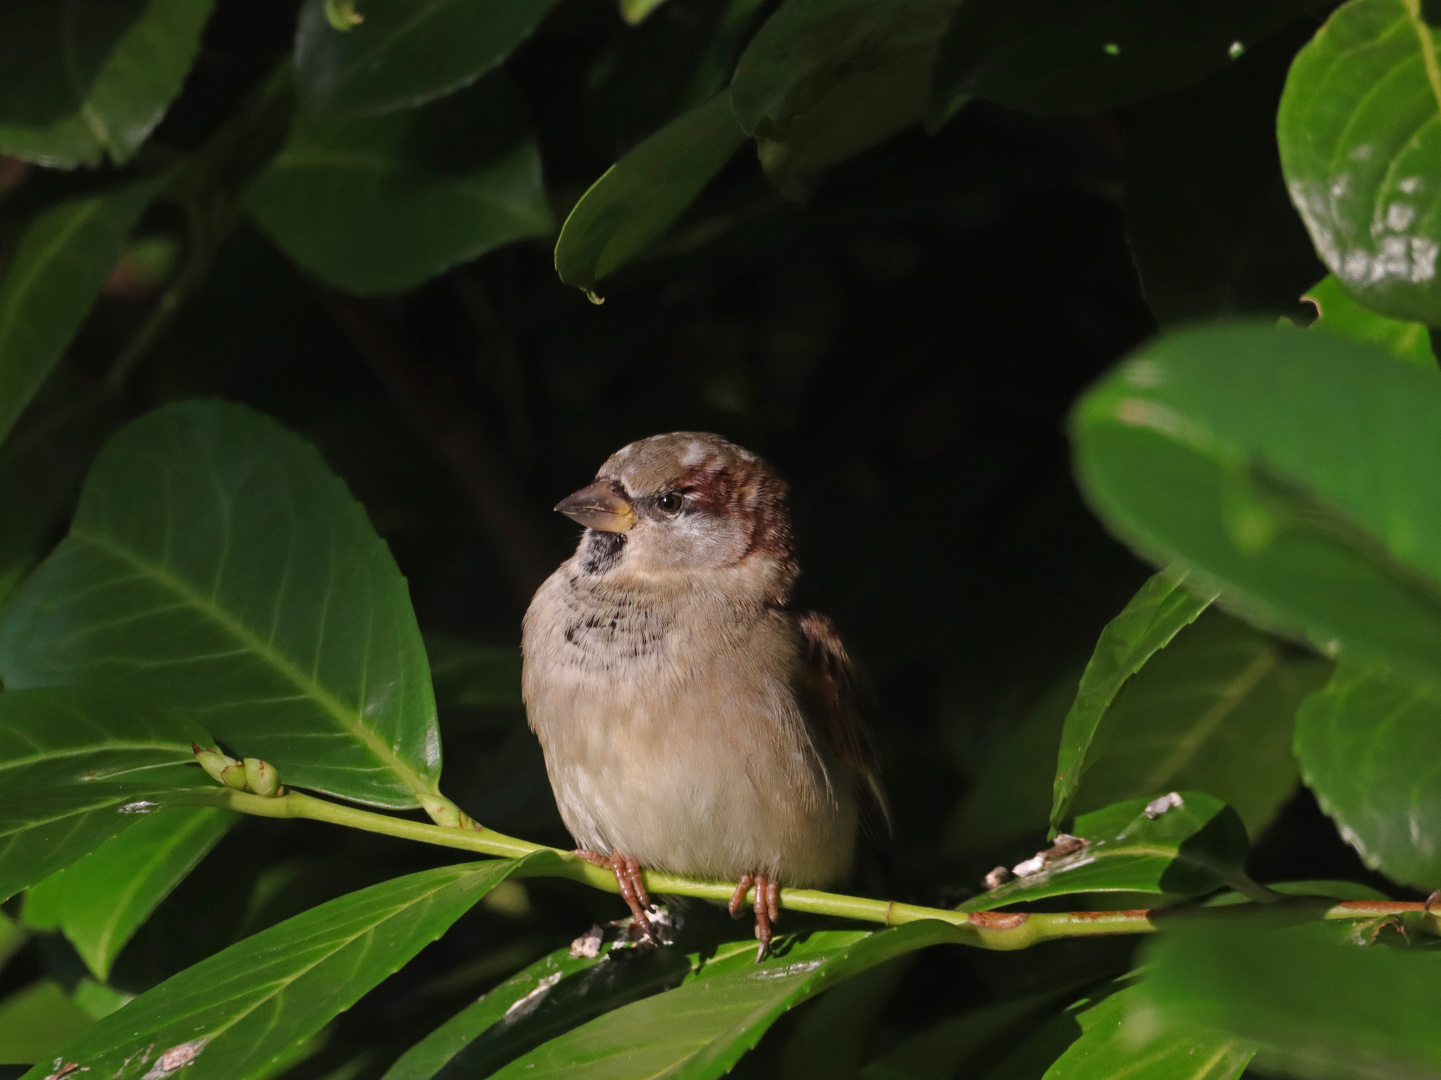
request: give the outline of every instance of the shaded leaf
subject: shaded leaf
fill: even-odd
[[[30,1064],[47,1061],[93,1023],[54,979],[42,978],[0,1001],[0,1064]],[[47,1063],[50,1070],[57,1068]]]
[[[1102,892],[1132,892],[1200,895],[1228,883],[1246,882],[1242,867],[1248,850],[1245,829],[1235,811],[1211,796],[1197,792],[1178,792],[1179,805],[1157,806],[1139,798],[1077,817],[1072,833],[1089,843],[1073,852],[1046,859],[1043,865],[960,905],[958,911],[977,911],[1064,894]]]
[[[942,108],[961,95],[976,95],[1010,107],[1035,112],[1097,112],[1140,101],[1184,87],[1209,75],[1311,6],[1309,0],[1221,0],[1205,5],[1152,4],[1143,0],[985,0],[961,5],[947,32],[936,61],[932,108]]]
[[[1243,1041],[1220,1034],[1178,1026],[1140,1046],[1125,1025],[1126,1014],[1135,1007],[1140,988],[1133,986],[1121,989],[1076,1015],[1083,1034],[1045,1071],[1046,1080],[1105,1080],[1122,1075],[1135,1080],[1236,1080],[1255,1054],[1253,1048]]]
[[[481,645],[452,635],[427,632],[424,638],[436,698],[441,706],[480,707],[519,706],[521,702],[520,690],[521,656],[517,647]]]
[[[102,290],[121,253],[125,241],[161,183],[151,179],[119,191],[60,203],[40,213],[21,236],[0,283],[0,443],[4,440],[22,409],[27,405],[59,359]]]
[[[911,965],[902,957],[870,969],[842,983],[805,1008],[785,1046],[780,1065],[780,1080],[810,1080],[814,1077],[857,1077],[878,1022]]]
[[[120,165],[129,159],[150,134],[179,92],[199,47],[201,33],[213,7],[213,0],[73,0],[64,4],[50,0],[9,0],[0,10],[0,153],[51,167],[98,166],[105,157]]]
[[[24,921],[38,928],[61,929],[99,981],[106,982],[114,959],[143,922],[235,822],[238,814],[210,807],[173,807],[148,815],[77,862],[31,887],[25,896]]]
[[[303,268],[342,288],[359,293],[393,292],[411,288],[449,267],[519,238],[548,235],[554,227],[542,180],[540,157],[526,125],[521,100],[507,80],[498,74],[471,89],[422,108],[384,116],[335,119],[295,118],[286,144],[247,191],[249,210],[277,244]]]
[[[1172,334],[1148,345],[1089,392],[1072,415],[1076,470],[1091,505],[1117,534],[1157,563],[1189,565],[1200,578],[1222,585],[1222,600],[1257,622],[1328,650],[1394,662],[1425,677],[1441,671],[1441,507],[1434,495],[1441,483],[1441,379],[1373,347],[1322,334],[1241,323]]]
[[[164,407],[127,426],[104,447],[86,481],[70,534],[27,580],[0,616],[0,675],[9,688],[82,683],[122,692],[203,718],[207,731],[241,755],[264,758],[278,768],[282,782],[380,806],[406,809],[436,791],[441,753],[426,660],[402,576],[360,507],[309,444],[242,406],[193,400]]]
[[[326,14],[326,0],[306,0],[301,9],[295,49],[296,80],[302,107],[315,113],[346,114],[384,113],[418,105],[469,85],[494,68],[533,31],[555,0],[501,0],[489,4],[466,0],[362,0],[356,10],[363,20],[343,31],[332,26]]]
[[[137,1080],[154,1068],[163,1053],[193,1054],[184,1076],[189,1080],[240,1080],[268,1062],[277,1049],[311,1036],[435,939],[497,884],[542,855],[523,860],[495,860],[441,868],[402,877],[332,900],[242,941],[173,976],[100,1021],[64,1049],[68,1059],[89,1062],[93,1071],[120,1080]],[[26,1074],[28,1080],[38,1080],[49,1071],[48,1062]]]
[[[1162,572],[1154,575],[1103,630],[1091,658],[1084,671],[1074,701],[1064,721],[1055,777],[1050,823],[1055,830],[1066,817],[1087,767],[1104,748],[1111,733],[1105,723],[1112,703],[1126,681],[1210,604],[1214,591],[1197,592],[1194,581],[1187,588],[1186,573]]]
[[[1299,713],[1294,747],[1306,783],[1366,864],[1395,880],[1427,890],[1441,886],[1441,776],[1436,775],[1435,762],[1441,758],[1441,689],[1394,676],[1382,668],[1342,663],[1326,688],[1310,696]]]
[[[722,92],[658,130],[608,169],[577,202],[562,227],[555,249],[555,268],[562,281],[590,292],[603,279],[624,265],[673,224],[745,141],[745,134],[737,125],[727,93]]]
[[[1441,284],[1435,275],[1441,242],[1441,184],[1441,76],[1438,72],[1437,32],[1423,19],[1421,0],[1352,0],[1340,6],[1293,62],[1277,117],[1278,143],[1290,194],[1323,261],[1342,286],[1368,309],[1399,319],[1441,324]]]
[[[1416,1077],[1441,1075],[1441,1038],[1432,1019],[1441,955],[1433,950],[1361,947],[1345,942],[1344,928],[1313,922],[1287,927],[1266,920],[1186,920],[1162,935],[1147,949],[1145,975],[1138,989],[1138,1014],[1130,1020],[1138,1036],[1167,1031],[1172,1024],[1205,1029],[1259,1044],[1258,1063],[1269,1073],[1279,1070],[1301,1077]]]
[[[1312,301],[1317,309],[1317,317],[1310,328],[1373,344],[1411,361],[1429,370],[1435,370],[1438,363],[1431,344],[1428,328],[1424,324],[1388,318],[1364,307],[1349,295],[1334,276],[1329,275],[1307,291],[1304,298]]]
[[[156,709],[127,702],[107,692],[93,694],[51,690],[0,692],[0,899],[5,899],[77,860],[136,822],[167,799],[211,785],[194,765],[190,743],[200,732],[188,723]]]

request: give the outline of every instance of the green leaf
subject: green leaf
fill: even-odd
[[[422,108],[384,116],[335,119],[295,118],[286,145],[247,190],[249,211],[278,245],[303,268],[342,288],[362,294],[405,291],[453,265],[520,238],[549,235],[554,225],[542,182],[540,156],[527,127],[519,95],[499,73],[471,89]]]
[[[28,0],[9,0],[0,10],[0,153],[51,167],[98,166],[106,156],[117,165],[128,160],[151,133],[179,92],[199,47],[201,33],[212,9],[214,0]]]
[[[489,1075],[508,1061],[593,1018],[679,983],[690,971],[694,960],[677,949],[616,949],[608,942],[595,958],[571,957],[569,947],[554,951],[495,987],[405,1052],[385,1074],[384,1080],[426,1080],[436,1076],[449,1080]]]
[[[1275,113],[1291,58],[1315,23],[1303,18],[1198,85],[1145,103],[1128,116],[1124,158],[1124,204],[1127,238],[1149,307],[1163,327],[1226,313],[1299,313],[1298,295],[1323,272],[1303,225],[1289,202],[1275,143]]]
[[[815,1077],[857,1077],[878,1022],[911,966],[904,956],[863,972],[830,990],[801,1013],[782,1054],[779,1080],[811,1080]]]
[[[1311,922],[1288,927],[1275,920],[1196,920],[1179,921],[1148,948],[1136,1015],[1127,1019],[1138,1036],[1167,1031],[1173,1025],[1204,1029],[1260,1044],[1257,1062],[1270,1076],[1279,1071],[1295,1076],[1326,1078],[1410,1078],[1441,1075],[1441,1037],[1434,1022],[1435,989],[1441,972],[1441,955],[1434,950],[1358,946],[1345,940],[1344,928]]]
[[[1221,799],[1238,812],[1252,837],[1259,836],[1295,788],[1299,777],[1291,746],[1297,710],[1306,696],[1325,682],[1332,665],[1317,657],[1298,651],[1212,608],[1181,633],[1123,688],[1104,719],[1109,744],[1093,756],[1075,805],[1080,811],[1165,790],[1197,789]]]
[[[1214,590],[1197,591],[1193,581],[1188,589],[1185,573],[1162,572],[1154,575],[1104,629],[1082,676],[1074,701],[1064,722],[1058,757],[1050,819],[1052,830],[1061,827],[1087,768],[1106,745],[1111,733],[1105,725],[1110,708],[1122,686],[1210,604]]]
[[[1441,241],[1441,138],[1441,70],[1438,66],[1437,33],[1422,17],[1422,0],[1351,0],[1338,8],[1294,61],[1280,105],[1276,124],[1282,164],[1293,203],[1301,213],[1318,253],[1344,289],[1367,308],[1398,319],[1441,325],[1441,282],[1435,277]]]
[[[1082,1033],[1080,1038],[1070,1045],[1045,1073],[1046,1080],[1106,1080],[1123,1075],[1130,1080],[1234,1080],[1244,1071],[1255,1050],[1246,1042],[1223,1035],[1179,1026],[1138,1047],[1134,1034],[1125,1027],[1126,1014],[1136,1007],[1141,988],[1132,985],[1107,996],[1098,1003],[1076,1014]]]
[[[1343,837],[1354,846],[1367,865],[1396,880],[1426,890],[1441,887],[1441,777],[1436,774],[1435,763],[1441,756],[1441,688],[1412,682],[1373,666],[1341,664],[1328,686],[1309,697],[1299,713],[1294,746],[1305,783],[1313,790],[1323,810],[1335,819]]]
[[[1199,578],[1222,586],[1222,600],[1258,623],[1323,648],[1396,663],[1425,677],[1441,671],[1441,504],[1433,496],[1441,482],[1441,382],[1434,374],[1361,343],[1284,328],[1241,324],[1215,326],[1166,336],[1142,349],[1085,396],[1071,417],[1077,474],[1091,506],[1118,535],[1157,563],[1188,565]]]
[[[172,807],[147,816],[77,862],[31,887],[25,897],[24,918],[32,927],[62,930],[99,981],[106,982],[115,957],[168,893],[192,870],[234,823],[238,814],[210,807]]]
[[[1437,359],[1432,349],[1428,328],[1424,324],[1393,319],[1377,314],[1360,304],[1348,294],[1333,275],[1329,275],[1307,291],[1304,298],[1314,302],[1318,315],[1310,328],[1373,344],[1432,371],[1437,368]]]
[[[8,688],[85,684],[125,693],[195,715],[237,754],[262,758],[277,766],[282,782],[384,807],[409,808],[435,793],[441,765],[440,744],[425,654],[402,576],[360,507],[311,446],[248,408],[218,402],[192,401],[164,407],[127,426],[103,448],[86,481],[70,534],[27,580],[0,616],[0,676]]]
[[[194,766],[191,739],[202,736],[192,724],[151,707],[128,703],[111,692],[83,693],[55,690],[7,690],[0,694],[0,900],[6,899],[82,857],[156,809],[168,798],[211,785]]]
[[[522,705],[520,692],[521,658],[519,649],[513,646],[486,646],[447,634],[427,632],[424,638],[436,697],[441,706],[451,705],[463,708],[517,706]]]
[[[840,981],[892,958],[934,944],[957,940],[956,929],[940,922],[921,922],[877,932],[818,931],[763,963],[754,965],[750,948],[702,968],[683,986],[607,1013],[513,1061],[493,1075],[496,1080],[524,1077],[530,1080],[563,1075],[569,1080],[595,1080],[667,1076],[698,1080],[723,1076],[787,1010]]]
[[[966,901],[957,910],[978,911],[1058,895],[1101,892],[1132,892],[1201,895],[1227,883],[1244,885],[1246,880],[1241,869],[1248,851],[1245,828],[1235,811],[1213,797],[1199,792],[1183,792],[1148,803],[1146,799],[1129,800],[1077,818],[1072,833],[1088,843],[1071,853],[1050,857],[1010,882]]]
[[[103,288],[120,255],[126,239],[160,186],[160,180],[149,180],[115,192],[61,203],[40,213],[21,236],[0,282],[0,443],[4,440],[22,409],[31,400],[68,345]]]
[[[922,119],[926,113],[934,55],[957,0],[787,0],[760,29],[738,61],[730,90],[735,116],[744,130],[757,138],[762,165],[782,192],[803,199],[820,169],[863,151]]]
[[[333,900],[243,940],[172,977],[99,1022],[64,1049],[68,1060],[88,1061],[93,1071],[118,1080],[138,1080],[157,1067],[165,1074],[161,1055],[193,1059],[186,1069],[186,1080],[239,1080],[263,1065],[281,1048],[309,1037],[428,945],[496,885],[524,866],[553,857],[547,853],[520,860],[495,860],[441,868],[401,877]],[[27,1080],[39,1080],[51,1069],[46,1064],[26,1074]]]
[[[598,283],[624,265],[673,224],[745,141],[745,134],[737,125],[727,93],[723,92],[663,127],[609,168],[583,195],[565,220],[555,247],[555,266],[562,281],[592,293]]]
[[[59,1067],[48,1063],[49,1059],[92,1024],[91,1018],[75,1004],[55,980],[44,977],[0,1001],[0,1064],[29,1064],[45,1062],[47,1071],[54,1071]]]
[[[301,9],[295,49],[297,87],[303,109],[320,114],[378,114],[416,106],[468,86],[500,64],[515,47],[528,38],[555,0],[498,0],[489,4],[468,0],[358,0],[355,9],[362,21],[341,32],[327,19],[325,0],[306,0]]]
[[[657,8],[666,0],[619,0],[619,9],[623,19],[630,25],[636,25],[642,22]]]
[[[1155,4],[1142,0],[984,0],[961,5],[946,34],[934,67],[933,108],[943,108],[960,95],[976,95],[1012,108],[1042,113],[1103,111],[1163,94],[1200,81],[1313,5],[1306,0],[1220,0],[1204,5]]]

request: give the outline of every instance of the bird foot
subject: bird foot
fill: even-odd
[[[768,953],[773,936],[772,924],[780,918],[779,884],[765,873],[747,874],[742,875],[727,908],[733,918],[739,918],[741,907],[749,890],[754,887],[753,911],[755,916],[755,935],[759,943],[755,962],[760,962]]]
[[[654,907],[643,882],[641,869],[636,860],[617,851],[606,855],[587,849],[575,849],[574,854],[599,867],[610,870],[615,876],[622,898],[628,906],[644,940],[657,945],[662,943],[652,926],[648,914]]]

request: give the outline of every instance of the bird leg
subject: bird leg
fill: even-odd
[[[644,938],[657,946],[661,943],[651,925],[647,913],[653,906],[643,881],[641,868],[635,859],[614,850],[608,856],[588,849],[577,849],[572,853],[601,868],[612,870],[617,882],[619,890]]]
[[[756,960],[761,961],[767,954],[773,937],[772,924],[780,918],[779,883],[765,873],[743,874],[727,907],[734,919],[740,917],[740,910],[748,890],[754,887],[753,911],[755,916],[755,935],[759,942]]]

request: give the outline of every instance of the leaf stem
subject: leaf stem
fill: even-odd
[[[985,911],[972,913],[804,889],[782,889],[783,908],[891,926],[924,920],[941,920],[962,930],[957,942],[1000,952],[1021,949],[1046,941],[1073,937],[1154,932],[1160,919],[1182,917],[1191,911],[1228,915],[1253,905],[1211,909],[1144,909],[1050,913]],[[535,860],[518,872],[518,877],[556,877],[576,881],[604,891],[620,892],[613,874],[569,852],[514,838],[486,828],[447,828],[335,803],[297,792],[269,798],[227,788],[196,790],[181,799],[185,803],[219,806],[257,816],[314,820],[484,855],[514,858],[548,851],[555,858]],[[1441,920],[1421,902],[1355,901],[1317,908],[1318,917],[1325,920],[1365,919],[1420,911],[1426,930],[1441,935]],[[694,897],[725,903],[735,886],[646,870],[644,884],[654,894]],[[1281,895],[1251,883],[1270,902]]]

